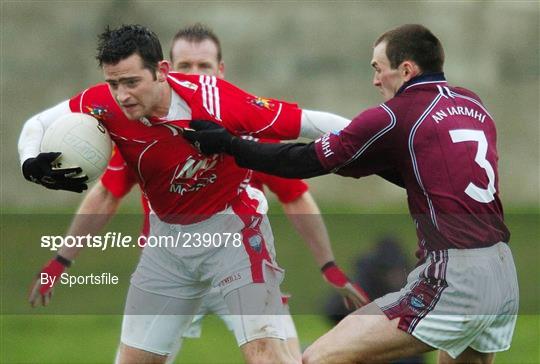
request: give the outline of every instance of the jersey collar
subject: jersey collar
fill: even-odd
[[[443,72],[438,73],[432,73],[422,74],[415,77],[405,83],[400,87],[395,96],[396,96],[403,92],[407,89],[413,86],[421,84],[432,83],[447,83]]]

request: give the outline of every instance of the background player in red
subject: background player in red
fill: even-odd
[[[327,280],[338,288],[351,305],[358,306],[365,302],[366,298],[363,293],[352,285],[341,271],[333,263],[333,256],[324,224],[318,213],[318,209],[307,189],[307,185],[301,181],[292,181],[287,183],[287,187],[284,186],[284,180],[276,177],[258,174],[257,183],[266,183],[272,190],[276,192],[284,204],[284,208],[308,243],[317,261],[321,266],[325,265],[324,273]],[[91,191],[83,203],[68,234],[76,235],[80,234],[87,235],[89,226],[94,234],[99,231],[114,213],[121,199],[138,179],[131,171],[116,150],[109,167],[102,179]],[[197,50],[205,49],[201,40],[212,46],[215,51],[216,46],[211,39],[193,39],[183,40],[187,37],[180,36],[173,45],[172,54],[175,50],[175,46],[184,46],[188,48],[183,50],[184,54],[196,53]],[[50,262],[44,271],[60,271],[59,264],[68,265],[77,253],[77,249],[63,248],[57,258]],[[36,286],[31,294],[31,303],[35,303],[40,295],[45,305],[50,297],[50,287]],[[215,52],[210,59],[206,56],[207,63],[219,65],[219,67],[201,67],[198,71],[217,73],[222,78],[224,69],[221,61],[215,62]],[[193,73],[193,69],[184,69],[186,64],[178,63],[173,54],[173,63],[186,73]],[[100,214],[98,222],[94,220],[90,226],[87,216],[79,214]],[[146,234],[148,217],[145,213],[145,229],[142,233]],[[143,205],[148,212],[146,200],[143,195]],[[299,214],[315,214],[308,218]],[[194,50],[189,48],[195,46]]]
[[[234,137],[223,128],[213,123],[195,121],[190,124],[197,131],[186,133],[185,137],[194,142],[205,153],[225,152],[234,155],[239,165],[287,177],[309,177],[331,173],[358,178],[375,173],[406,189],[410,213],[416,225],[419,244],[417,268],[410,273],[407,283],[400,291],[388,294],[348,316],[304,352],[303,363],[336,362],[385,362],[439,348],[439,363],[492,363],[496,352],[509,349],[516,320],[519,294],[515,267],[508,243],[510,234],[504,222],[502,206],[499,196],[495,123],[477,95],[466,89],[448,85],[443,73],[444,52],[440,41],[426,28],[420,25],[405,25],[384,33],[375,42],[371,64],[375,72],[373,84],[381,93],[386,103],[362,112],[344,129],[329,133],[309,144],[268,145],[255,143]]]

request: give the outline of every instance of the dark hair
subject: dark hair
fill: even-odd
[[[101,68],[104,64],[116,64],[122,60],[127,58],[134,54],[138,54],[143,59],[143,67],[151,70],[155,74],[159,62],[163,60],[163,54],[160,42],[156,34],[144,26],[135,24],[124,25],[112,30],[107,26],[104,32],[98,36],[97,59]]]
[[[422,25],[414,24],[407,24],[388,31],[384,33],[374,42],[374,47],[381,43],[386,42],[386,55],[389,59],[391,68],[395,69],[404,61],[409,60],[414,61],[424,73],[443,72],[444,56],[444,51],[441,43],[437,37],[428,29]]]
[[[176,33],[172,40],[170,51],[170,58],[172,62],[172,49],[175,42],[180,39],[187,40],[185,41],[199,43],[207,39],[213,42],[216,46],[218,52],[217,57],[218,62],[221,62],[222,58],[222,53],[220,41],[216,34],[214,33],[212,29],[201,23],[195,23],[195,24],[182,28]]]

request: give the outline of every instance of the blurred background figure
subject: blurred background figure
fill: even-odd
[[[401,241],[396,237],[391,235],[383,236],[376,240],[371,250],[357,258],[353,268],[352,281],[362,286],[362,287],[372,300],[391,292],[397,291],[405,284],[408,272],[412,269],[408,261],[404,252]],[[346,308],[340,295],[332,294],[327,301],[325,307],[325,314],[334,326],[352,311]],[[420,355],[392,362],[402,364],[425,363],[424,357]]]

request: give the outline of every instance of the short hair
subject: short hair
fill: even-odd
[[[189,42],[194,42],[199,43],[205,40],[209,40],[213,42],[216,46],[217,50],[217,59],[220,63],[222,59],[222,51],[220,41],[219,39],[212,29],[205,25],[201,23],[196,23],[180,29],[175,35],[172,40],[170,50],[170,58],[172,62],[172,50],[173,46],[177,40],[181,39],[185,40]]]
[[[444,52],[441,42],[428,28],[418,24],[407,24],[388,31],[384,33],[374,42],[374,47],[381,43],[386,42],[386,55],[390,62],[391,69],[395,69],[403,62],[407,60],[413,61],[420,67],[422,71],[427,73],[434,72],[443,72]]]
[[[110,64],[114,65],[134,54],[138,54],[143,59],[143,67],[151,70],[155,74],[159,62],[163,60],[163,54],[160,42],[156,34],[144,26],[135,24],[121,26],[112,30],[107,26],[104,32],[98,36],[98,43],[96,59],[97,59],[101,68],[105,64]]]

